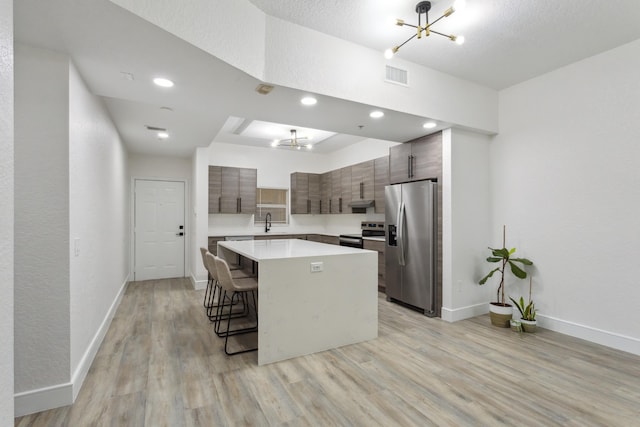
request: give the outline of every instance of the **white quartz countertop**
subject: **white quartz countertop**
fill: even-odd
[[[260,260],[323,256],[355,254],[372,251],[342,246],[334,245],[297,239],[276,239],[272,240],[254,240],[232,241],[221,241],[217,243],[220,247],[225,248],[245,257],[260,262]]]

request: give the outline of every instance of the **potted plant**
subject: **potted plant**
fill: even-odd
[[[521,315],[521,319],[520,320],[522,327],[525,332],[535,332],[537,326],[536,315],[536,311],[534,303],[531,297],[531,293],[532,283],[530,277],[529,296],[529,303],[525,306],[523,297],[520,297],[520,301],[516,301],[514,298],[510,297],[511,301],[515,304],[519,311]]]
[[[491,321],[494,326],[505,327],[509,327],[513,311],[512,306],[505,301],[505,272],[508,265],[512,273],[518,278],[523,279],[527,277],[527,273],[524,269],[523,265],[533,265],[531,261],[525,258],[513,258],[516,248],[506,249],[506,226],[503,226],[503,247],[499,249],[489,248],[493,254],[486,260],[491,263],[499,263],[498,267],[494,268],[484,277],[478,283],[483,286],[496,272],[500,272],[500,280],[498,288],[496,301],[490,303],[490,315]]]

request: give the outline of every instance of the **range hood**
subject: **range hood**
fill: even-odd
[[[353,201],[348,205],[352,208],[352,213],[366,213],[366,209],[370,207],[374,207],[375,205],[375,201],[373,200],[356,200],[358,201]]]
[[[355,208],[363,208],[374,207],[375,205],[375,201],[373,200],[359,200],[355,201],[352,201],[349,205],[350,207]]]

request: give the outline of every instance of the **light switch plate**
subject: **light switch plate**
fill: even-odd
[[[311,265],[311,272],[313,273],[318,272],[322,272],[323,270],[323,262],[313,262],[309,265]]]

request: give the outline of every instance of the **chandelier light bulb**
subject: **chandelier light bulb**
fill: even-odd
[[[306,147],[309,151],[310,150],[312,149],[312,145],[311,144],[307,144]]]
[[[393,50],[390,48],[388,49],[386,49],[384,53],[384,57],[387,59],[389,59],[393,58],[394,54]]]
[[[278,140],[274,140],[271,144],[272,147],[277,147],[279,142]]]
[[[455,42],[456,44],[460,45],[464,44],[465,40],[465,37],[461,35],[456,37]]]

